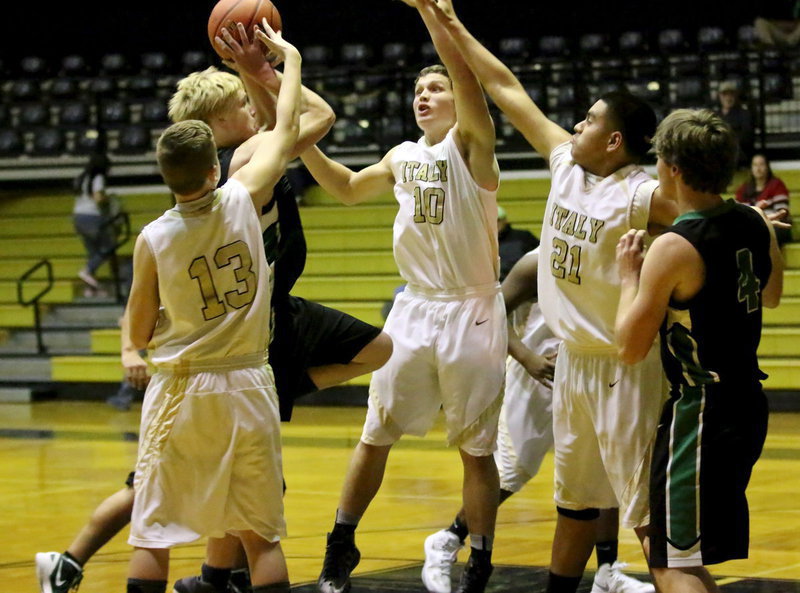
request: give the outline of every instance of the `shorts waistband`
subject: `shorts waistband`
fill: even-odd
[[[268,362],[268,358],[266,353],[256,353],[248,355],[237,356],[215,359],[184,361],[174,364],[156,365],[157,371],[164,374],[179,375],[186,375],[203,372],[223,372],[246,368],[252,368],[266,366]]]
[[[563,341],[561,345],[571,353],[582,355],[605,356],[617,358],[618,354],[616,347],[604,345],[590,346],[581,346],[576,344]]]
[[[427,288],[416,285],[408,284],[405,290],[414,295],[429,299],[446,301],[453,300],[461,300],[474,297],[487,296],[500,293],[500,282],[494,282],[481,285],[462,287],[451,289]]]

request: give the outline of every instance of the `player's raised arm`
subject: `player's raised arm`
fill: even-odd
[[[457,117],[456,131],[458,144],[473,177],[480,186],[492,190],[496,189],[499,179],[499,170],[494,156],[495,144],[495,130],[481,86],[477,79],[461,55],[452,37],[437,18],[433,8],[435,0],[416,0],[416,6],[429,33],[439,56],[447,70],[452,84]]]
[[[255,30],[250,40],[241,22],[237,24],[240,42],[225,28],[222,33],[223,37],[217,39],[217,51],[225,57],[225,64],[238,72],[245,87],[249,100],[253,106],[260,126],[264,129],[272,129],[275,123],[276,98],[279,92],[283,75],[277,71],[264,55],[262,43],[256,39]],[[292,151],[291,158],[296,158],[302,152],[315,144],[327,134],[335,121],[335,115],[332,109],[318,94],[302,85],[301,90],[301,106],[298,139]],[[265,139],[261,136],[254,136],[239,148],[230,168],[231,174],[248,161],[259,144]]]
[[[259,30],[256,36],[274,53],[284,62],[284,76],[276,105],[276,120],[273,130],[266,133],[267,139],[259,144],[249,162],[236,172],[233,176],[245,186],[252,197],[257,210],[271,197],[273,187],[283,173],[290,159],[292,149],[297,141],[299,128],[301,73],[301,58],[297,49],[270,28],[265,19],[263,25],[266,32]]]
[[[533,148],[544,158],[548,158],[553,149],[570,138],[570,133],[548,119],[532,100],[511,70],[489,51],[468,31],[455,14],[450,0],[419,0],[430,6],[437,18],[447,30],[467,63],[489,95],[504,113],[515,128],[520,131]]]

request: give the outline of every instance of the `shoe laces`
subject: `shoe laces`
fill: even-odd
[[[461,585],[459,591],[469,592],[475,590],[483,591],[492,571],[492,567],[490,563],[474,562],[472,556],[466,566],[463,573]]]
[[[355,544],[342,539],[329,539],[326,548],[326,552],[323,564],[323,575],[328,579],[332,579],[337,581],[344,576],[350,568],[355,551]]]

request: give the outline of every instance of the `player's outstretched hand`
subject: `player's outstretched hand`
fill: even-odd
[[[263,81],[277,80],[273,68],[265,58],[263,45],[256,41],[256,27],[254,27],[252,36],[248,35],[242,22],[236,22],[239,41],[225,27],[222,31],[222,36],[214,38],[225,65],[241,74]]]
[[[644,242],[645,230],[637,230],[631,229],[624,235],[619,240],[616,250],[616,257],[619,268],[619,275],[622,280],[629,279],[637,279],[643,263],[644,257]]]
[[[455,21],[457,18],[451,0],[417,0],[420,8],[425,7],[431,8],[439,20],[444,22]]]
[[[150,378],[148,371],[147,363],[137,351],[131,350],[123,350],[121,358],[126,380],[135,388],[139,390],[144,390],[149,382]]]
[[[552,383],[555,367],[556,353],[546,356],[541,356],[530,351],[526,355],[520,362],[529,374],[538,381],[548,388],[552,388]]]
[[[283,38],[281,32],[274,31],[265,17],[262,21],[262,29],[256,29],[256,37],[268,48],[269,52],[267,58],[274,66],[284,61],[290,56],[300,56],[299,52],[296,47]]]

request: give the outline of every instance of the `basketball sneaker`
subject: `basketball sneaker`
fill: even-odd
[[[621,572],[628,565],[620,562],[614,562],[613,566],[609,564],[604,564],[599,567],[595,575],[591,593],[655,593],[655,587],[650,583],[640,581]]]
[[[360,553],[354,542],[354,534],[342,534],[328,533],[326,549],[322,571],[318,580],[318,590],[322,593],[347,593],[351,587],[350,574],[360,561]]]
[[[477,560],[474,554],[471,554],[462,574],[456,593],[483,593],[493,570],[493,566],[487,559],[483,561]]]
[[[457,553],[464,545],[456,534],[445,529],[432,534],[426,538],[424,543],[425,561],[421,573],[423,584],[430,593],[451,593],[451,569],[457,558]]]
[[[173,593],[226,593],[227,590],[220,591],[211,584],[205,581],[200,576],[184,577],[176,581],[173,587]]]
[[[40,586],[41,593],[66,593],[71,589],[76,589],[83,578],[83,570],[81,566],[66,556],[55,552],[46,553],[37,553],[35,557],[36,571]]]

